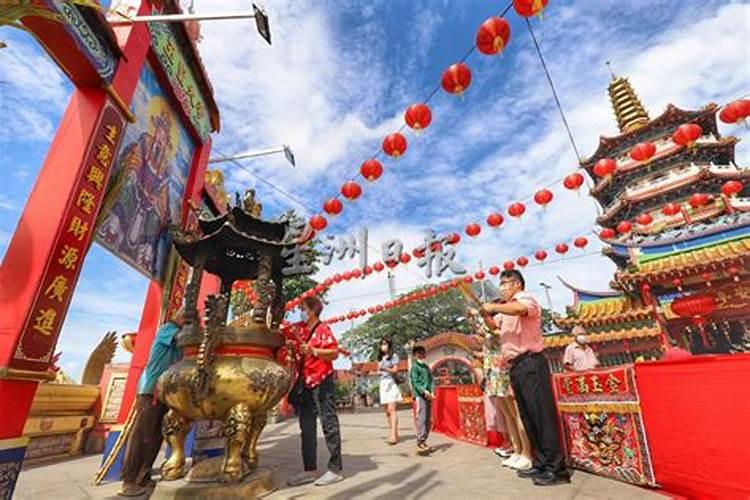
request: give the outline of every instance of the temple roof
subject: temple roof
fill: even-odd
[[[576,301],[581,300],[585,301],[588,300],[595,300],[601,298],[609,298],[622,296],[621,292],[615,290],[599,291],[591,291],[582,289],[571,284],[560,276],[557,276],[558,280],[567,288],[574,292],[576,296]]]
[[[688,122],[694,122],[700,124],[703,129],[704,133],[712,133],[718,137],[718,130],[716,124],[715,113],[718,108],[717,104],[711,103],[701,110],[691,111],[678,108],[670,103],[663,113],[643,126],[636,128],[613,137],[601,136],[597,150],[587,159],[581,161],[581,166],[591,171],[595,162],[601,158],[608,156],[616,149],[631,142],[635,143],[640,136],[646,135],[652,130],[660,127]]]
[[[199,220],[200,227],[204,234],[209,234],[218,231],[223,225],[230,224],[235,226],[237,230],[250,238],[265,242],[281,243],[284,238],[288,224],[287,222],[279,221],[266,221],[252,215],[235,205],[231,210],[216,217],[201,217]]]
[[[634,263],[634,269],[617,272],[616,276],[624,281],[639,281],[654,277],[665,277],[675,273],[680,275],[687,274],[692,274],[719,267],[750,262],[750,236],[735,240],[702,247],[688,251],[671,254],[661,258],[656,258]]]
[[[418,342],[428,351],[435,349],[442,346],[450,344],[455,345],[469,351],[482,349],[482,343],[473,336],[455,332],[444,332]]]
[[[624,328],[601,333],[587,334],[586,337],[589,343],[595,343],[636,339],[658,336],[662,334],[661,328],[657,325],[651,327],[631,328]],[[553,336],[548,336],[544,338],[545,348],[561,348],[566,346],[573,341],[573,335],[557,335]]]
[[[674,244],[681,243],[683,248],[689,248],[696,245],[705,244],[706,240],[726,238],[727,234],[744,233],[750,230],[750,212],[736,212],[732,214],[724,214],[707,221],[702,221],[676,227],[654,234],[644,234],[632,232],[628,235],[621,237],[613,247],[620,247],[621,251],[615,253],[627,252],[629,248],[648,249],[648,252],[664,252],[675,251]]]

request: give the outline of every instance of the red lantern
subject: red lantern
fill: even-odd
[[[734,180],[729,180],[723,184],[721,190],[724,195],[729,197],[733,197],[740,193],[743,189],[743,185],[740,181]]]
[[[346,281],[350,280],[353,276],[353,272],[351,271],[345,271],[342,275],[343,279]]]
[[[474,275],[477,280],[482,280],[485,278],[485,274],[484,272],[480,270],[475,273],[475,275]]]
[[[327,220],[323,216],[319,215],[314,215],[310,220],[310,226],[317,231],[321,231],[326,228],[327,224]]]
[[[556,245],[555,250],[558,253],[562,255],[568,252],[569,249],[568,245],[564,243],[559,243],[561,244]]]
[[[605,228],[598,234],[601,238],[606,240],[614,238],[616,235],[616,231],[610,228]]]
[[[373,269],[377,272],[379,272],[383,271],[385,266],[384,265],[382,262],[375,262],[373,265]]]
[[[674,278],[672,281],[672,285],[676,287],[677,289],[681,291],[682,289],[682,280],[678,278]]]
[[[465,229],[466,234],[470,236],[471,237],[475,237],[480,234],[481,230],[481,226],[480,225],[475,223],[470,223],[472,224],[467,225]]]
[[[324,283],[326,287],[331,287],[334,283],[334,282],[333,278],[326,278],[328,279],[324,280]]]
[[[489,269],[489,274],[493,276],[495,276],[499,274],[500,270],[497,266],[491,266]]]
[[[507,271],[513,270],[515,267],[515,263],[512,261],[507,261],[503,263],[503,268]]]
[[[382,147],[385,154],[394,158],[397,158],[403,155],[407,149],[407,142],[405,137],[397,132],[387,135],[383,142]]]
[[[719,117],[721,121],[727,124],[738,124],[746,119],[750,114],[750,105],[747,104],[747,100],[737,100],[739,101],[734,101],[726,105],[719,114]]]
[[[504,221],[504,219],[502,215],[497,213],[493,213],[488,216],[486,220],[487,224],[491,227],[496,228],[502,225]]]
[[[407,253],[402,253],[399,259],[403,264],[408,264],[410,261],[411,260],[411,256]]]
[[[508,214],[513,217],[518,218],[522,216],[525,211],[525,205],[519,202],[514,202],[509,206],[508,210]]]
[[[612,176],[616,170],[617,166],[615,160],[608,158],[602,158],[596,162],[593,171],[596,176],[603,178],[607,178]]]
[[[412,253],[415,258],[421,258],[425,256],[425,249],[423,248],[415,248]]]
[[[398,264],[398,261],[396,260],[388,260],[384,262],[386,266],[391,269],[395,268]]]
[[[363,272],[365,276],[369,276],[373,272],[373,268],[369,265],[367,265],[363,268]]]
[[[331,198],[324,203],[323,208],[326,213],[332,216],[338,215],[343,209],[343,205],[341,201],[337,198]]]
[[[513,7],[520,16],[527,18],[535,16],[541,13],[546,6],[549,0],[513,0]]]
[[[337,283],[339,283],[343,280],[343,276],[342,275],[337,273],[333,276],[333,280]]]
[[[653,217],[648,213],[642,213],[636,217],[636,221],[638,225],[646,226],[650,225],[653,221]]]
[[[362,163],[360,170],[361,175],[367,180],[371,182],[377,180],[381,176],[383,172],[383,168],[382,164],[378,161],[374,159],[369,159]]]
[[[326,288],[324,285],[320,284],[317,284],[314,289],[317,294],[322,294],[324,291],[325,293]]]
[[[568,175],[564,179],[563,183],[564,187],[570,190],[578,190],[582,186],[584,182],[584,178],[582,174],[577,172]]]
[[[702,135],[703,131],[700,125],[692,123],[688,123],[681,125],[677,128],[672,137],[673,142],[681,146],[693,147],[695,143]]]
[[[362,189],[359,184],[353,181],[348,181],[342,186],[341,191],[342,195],[346,198],[351,201],[355,200],[362,194]]]
[[[697,209],[701,207],[706,205],[709,201],[709,196],[704,193],[696,193],[690,196],[689,203],[693,209]]]
[[[471,284],[473,282],[473,278],[470,276],[465,276],[467,277],[463,278],[464,283]]]
[[[501,52],[507,46],[510,36],[510,24],[501,17],[490,17],[480,25],[476,38],[476,44],[478,49],[482,54],[489,55],[495,55]]]
[[[709,294],[699,294],[680,297],[674,300],[670,306],[673,312],[678,316],[685,318],[690,318],[694,323],[699,324],[705,321],[705,319],[716,311],[717,306],[714,296]]]
[[[462,95],[464,91],[468,88],[471,82],[471,72],[467,65],[463,63],[458,63],[450,66],[443,74],[441,84],[445,91],[452,94]]]
[[[582,249],[586,247],[588,243],[588,239],[584,237],[578,237],[573,242],[575,247]]]
[[[681,212],[681,207],[679,204],[675,203],[667,203],[662,209],[662,213],[667,216],[673,216]]]
[[[453,245],[459,243],[461,238],[459,234],[454,232],[448,235],[446,239],[446,243]]]
[[[629,233],[632,229],[632,224],[628,221],[621,221],[616,227],[617,231],[621,234],[625,234]]]
[[[656,152],[656,148],[654,144],[648,141],[646,141],[636,145],[630,152],[630,156],[633,160],[641,162],[649,162]]]
[[[529,263],[528,259],[524,256],[520,256],[516,261],[516,262],[520,267],[524,267]]]
[[[538,261],[542,262],[546,259],[548,255],[546,251],[542,250],[539,250],[535,252],[535,257]]]
[[[426,128],[430,125],[432,117],[430,109],[425,103],[418,103],[410,106],[406,111],[404,117],[405,121],[410,128],[418,131]]]
[[[554,196],[550,190],[546,189],[543,189],[536,192],[534,196],[534,201],[538,204],[545,208],[552,200]]]

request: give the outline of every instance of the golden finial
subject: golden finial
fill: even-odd
[[[609,61],[605,62],[611,74],[612,78],[608,88],[608,92],[619,128],[623,132],[628,132],[635,130],[648,123],[650,119],[646,110],[626,77],[617,77],[613,72]]]

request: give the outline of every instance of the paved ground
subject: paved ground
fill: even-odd
[[[414,454],[414,434],[409,413],[401,411],[400,422],[402,443],[392,447],[385,444],[386,426],[384,415],[379,414],[341,414],[344,462],[346,481],[327,487],[304,486],[291,489],[285,485],[286,479],[301,468],[297,421],[288,421],[268,426],[260,443],[261,465],[274,469],[278,489],[266,498],[273,499],[430,499],[466,500],[523,498],[598,499],[665,498],[656,493],[615,481],[576,471],[571,484],[544,488],[533,486],[530,481],[518,478],[515,473],[499,465],[499,461],[489,449],[448,439],[436,433],[429,441],[437,450],[431,457],[419,457]],[[101,460],[101,456],[91,456],[60,463],[29,468],[21,474],[14,498],[20,500],[63,499],[68,500],[113,498],[119,486],[116,482],[96,487],[89,483]],[[324,468],[328,457],[322,435],[319,441],[319,467]]]

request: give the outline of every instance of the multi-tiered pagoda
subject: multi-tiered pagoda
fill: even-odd
[[[573,288],[575,301],[566,318],[557,319],[558,326],[567,329],[579,324],[586,328],[605,365],[629,362],[640,356],[654,359],[670,341],[689,349],[693,354],[740,352],[750,347],[750,169],[738,167],[733,156],[738,138],[720,136],[716,122],[717,104],[711,104],[694,111],[682,110],[670,104],[661,115],[652,120],[627,79],[613,76],[608,90],[620,132],[616,137],[601,137],[596,153],[580,164],[596,182],[590,193],[602,208],[597,221],[604,229],[600,235],[607,245],[603,252],[618,266],[610,290],[601,294]],[[548,339],[551,360],[555,365],[570,337]],[[675,133],[683,124],[692,124],[693,140],[687,141]]]

